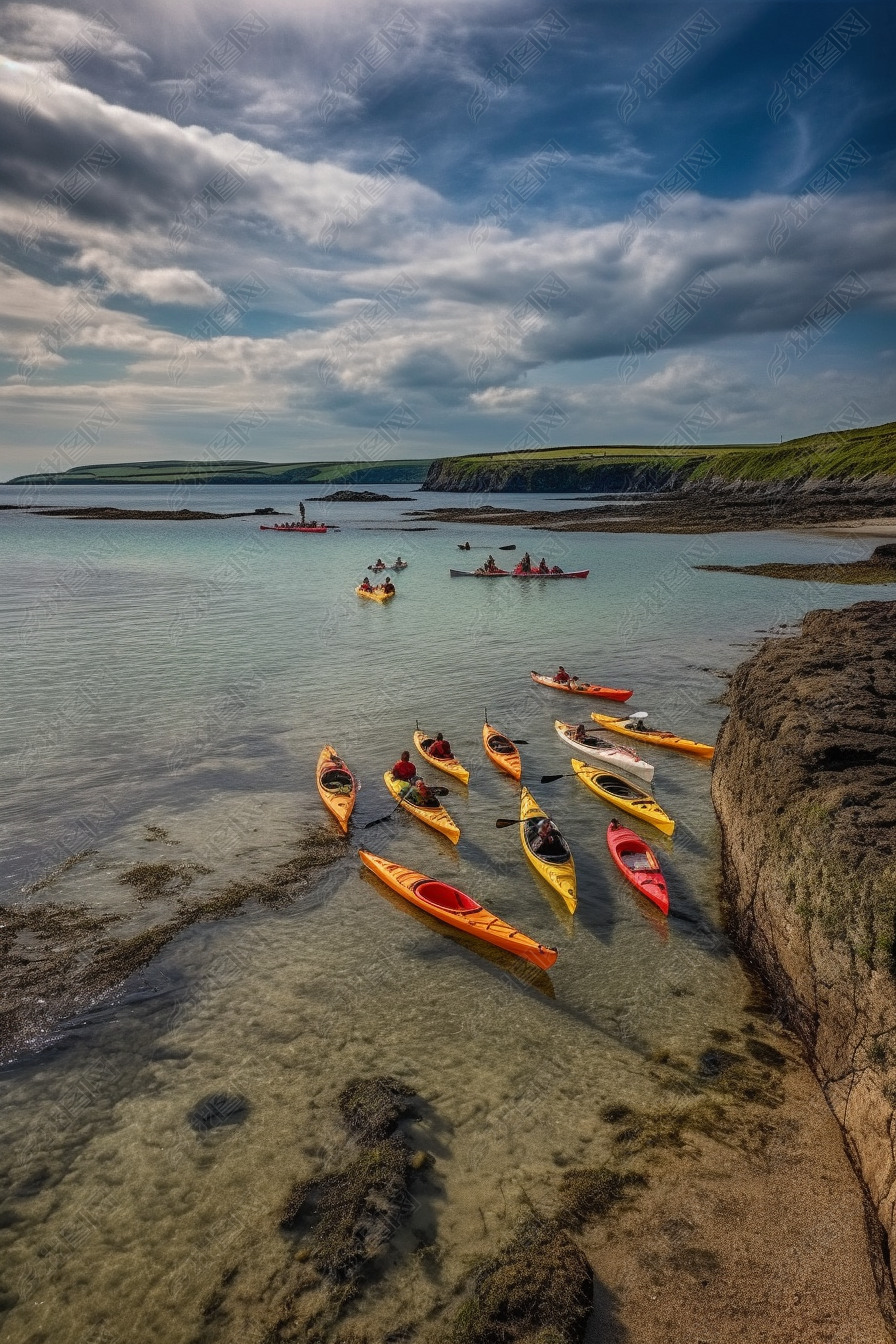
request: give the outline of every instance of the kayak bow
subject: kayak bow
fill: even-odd
[[[392,777],[391,769],[384,772],[384,781],[393,798],[406,810],[423,822],[456,844],[460,836],[460,829],[443,806],[437,803],[425,806],[406,801],[403,796],[408,788]]]
[[[659,864],[652,850],[636,833],[612,820],[609,824],[607,832],[607,844],[615,864],[626,879],[644,896],[658,906],[664,914],[668,914],[669,906],[668,889]]]
[[[436,919],[523,958],[547,971],[557,960],[558,951],[539,943],[485,909],[463,891],[366,851],[358,850],[362,863],[395,892]]]
[[[556,855],[539,854],[531,848],[531,842],[534,838],[538,822],[547,816],[526,787],[522,787],[520,798],[520,832],[523,849],[528,860],[533,867],[563,899],[570,911],[575,911],[577,903],[575,866],[568,845],[561,837],[561,851]]]
[[[322,748],[317,762],[316,773],[317,786],[320,797],[343,831],[347,833],[349,820],[355,804],[358,787],[357,779],[331,746],[327,744]]]
[[[517,780],[521,778],[521,760],[519,751],[513,742],[489,724],[485,722],[482,732],[483,745],[486,753],[496,765]]]
[[[467,784],[469,780],[469,773],[454,756],[442,760],[429,754],[425,747],[433,741],[433,736],[419,729],[413,733],[413,740],[418,753],[428,762],[437,768]]]
[[[571,764],[575,775],[594,793],[615,808],[620,809],[652,825],[670,837],[674,832],[675,823],[651,795],[634,783],[605,769],[588,765],[584,762],[573,758]]]

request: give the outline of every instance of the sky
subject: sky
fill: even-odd
[[[895,7],[890,3],[725,0],[499,3],[492,0],[391,3],[216,0],[88,0],[83,7],[7,4],[0,17],[0,477],[89,463],[154,459],[379,460],[552,444],[761,442],[896,419]]]

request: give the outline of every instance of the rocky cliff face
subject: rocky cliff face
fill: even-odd
[[[896,603],[863,602],[841,612],[815,611],[805,618],[800,636],[769,641],[735,673],[727,697],[731,713],[720,735],[713,777],[713,798],[722,827],[724,898],[734,936],[772,990],[780,1011],[799,1035],[844,1135],[850,1158],[867,1191],[872,1239],[878,1250],[876,1270],[882,1294],[892,1305],[896,1255],[896,846]]]

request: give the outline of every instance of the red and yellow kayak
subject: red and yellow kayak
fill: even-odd
[[[427,745],[432,742],[434,736],[418,729],[413,733],[413,740],[418,753],[428,762],[437,768],[467,784],[469,780],[469,773],[454,756],[444,759],[430,755],[426,749]]]
[[[638,741],[674,749],[705,758],[712,758],[714,754],[714,747],[681,737],[669,731],[650,729],[635,729],[630,726],[630,720],[593,712],[590,717],[603,727]]]
[[[626,879],[644,896],[655,904],[666,915],[669,910],[669,898],[667,886],[659,864],[651,848],[635,832],[621,825],[614,819],[609,824],[607,832],[607,844],[615,864]]]
[[[461,890],[363,850],[358,852],[363,864],[394,891],[438,920],[521,957],[547,971],[555,962],[559,953],[556,949],[542,945],[488,911]]]
[[[560,683],[550,677],[533,672],[530,673],[532,680],[539,684],[563,691],[597,697],[622,702],[628,700],[634,692],[630,689],[611,688],[577,681],[574,684]]]
[[[496,765],[517,780],[521,779],[521,760],[519,751],[512,741],[487,723],[483,726],[482,735],[485,752]]]
[[[358,787],[357,779],[329,743],[322,748],[317,762],[316,775],[317,786],[320,797],[343,831],[347,833],[349,820],[355,804]]]
[[[440,803],[426,806],[404,800],[403,793],[407,791],[407,787],[393,777],[390,769],[384,773],[384,783],[396,802],[400,802],[402,807],[423,822],[449,839],[453,843],[457,843],[461,834],[460,830],[447,811]]]

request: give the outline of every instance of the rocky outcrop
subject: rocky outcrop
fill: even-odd
[[[654,464],[643,465],[614,461],[602,462],[592,451],[579,460],[568,458],[554,464],[539,457],[527,460],[525,453],[514,454],[512,458],[502,459],[485,455],[481,458],[443,458],[432,462],[420,490],[429,492],[512,493],[566,491],[608,493],[640,493],[671,489],[687,480],[688,470]]]
[[[767,983],[785,1020],[796,1030],[842,1130],[850,1157],[867,1193],[879,1288],[892,1305],[896,1252],[896,973],[896,603],[862,603],[840,612],[822,610],[808,614],[797,637],[768,641],[735,673],[726,699],[731,712],[719,739],[713,776],[713,797],[723,833],[723,895],[731,928],[740,946]]]

